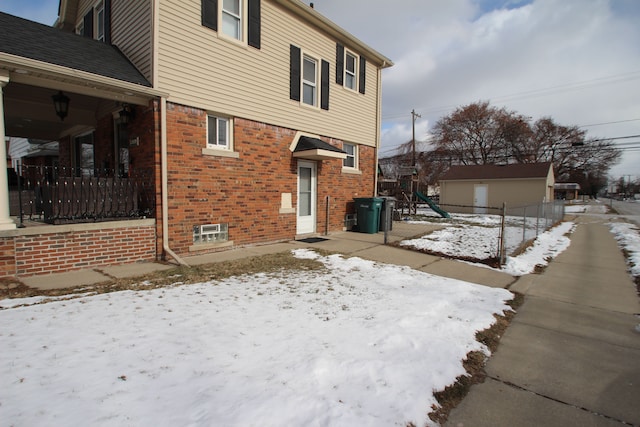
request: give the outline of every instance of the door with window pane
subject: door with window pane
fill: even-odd
[[[298,186],[297,219],[297,234],[315,233],[316,227],[316,164],[312,162],[300,161],[298,164]]]

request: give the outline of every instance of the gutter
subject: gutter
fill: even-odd
[[[385,68],[393,66],[393,62],[391,60],[375,50],[345,30],[305,3],[299,0],[275,0],[279,5],[310,23],[314,26],[322,30],[337,40],[347,41],[350,47],[361,52],[368,59],[376,62],[378,66]]]
[[[15,55],[0,52],[0,67],[10,71],[13,82],[27,84],[72,92],[92,96],[96,96],[117,101],[134,103],[140,105],[146,105],[149,98],[168,96],[168,94],[151,87],[147,87],[142,85],[65,67]],[[22,73],[14,72],[22,69]]]
[[[381,122],[382,82],[382,69],[378,67],[377,72],[377,83],[376,116],[376,145],[375,156],[374,185],[374,190],[373,195],[375,198],[378,194],[378,182],[379,160],[379,152],[381,144]]]
[[[182,266],[190,267],[189,265],[170,249],[169,245],[168,226],[168,183],[167,150],[167,141],[166,98],[162,96],[160,110],[161,108],[161,177],[162,211],[162,234],[163,250]]]

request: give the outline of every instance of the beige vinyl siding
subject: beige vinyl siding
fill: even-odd
[[[112,44],[118,47],[145,77],[148,81],[152,82],[152,4],[153,0],[112,0],[111,17],[111,26]]]
[[[157,89],[170,93],[169,101],[325,136],[329,136],[360,144],[375,146],[377,135],[376,110],[378,79],[376,65],[367,62],[367,82],[365,96],[335,84],[335,67],[336,41],[295,17],[279,6],[267,0],[262,1],[262,33],[260,50],[219,38],[219,34],[201,25],[200,1],[163,0],[160,4],[159,13],[158,58],[159,63]],[[289,50],[291,44],[301,48],[303,53],[330,62],[330,94],[328,111],[309,107],[289,99]]]
[[[153,0],[111,0],[111,42],[120,49],[147,80],[152,81],[152,14]],[[78,4],[78,11],[76,19],[76,27],[80,24],[88,11],[99,4],[100,0],[80,0]]]
[[[442,205],[461,205],[472,206],[474,199],[474,191],[475,185],[487,185],[488,195],[487,201],[489,207],[501,208],[504,201],[509,208],[525,206],[553,200],[553,198],[549,199],[548,191],[549,185],[548,179],[540,178],[536,179],[528,179],[469,181],[441,181],[441,195],[440,202]],[[497,211],[493,211],[489,213],[497,213]],[[443,207],[447,210],[447,206]]]
[[[77,9],[78,13],[76,19],[76,27],[81,22],[88,11],[97,4],[99,0],[80,0],[78,3],[78,7]]]

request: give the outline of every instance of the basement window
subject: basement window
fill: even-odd
[[[221,223],[219,224],[215,224],[197,225],[193,227],[193,243],[196,244],[222,243],[228,241],[228,223]]]

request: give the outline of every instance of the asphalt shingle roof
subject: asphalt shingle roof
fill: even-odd
[[[484,180],[495,179],[519,179],[546,178],[552,163],[547,162],[545,163],[517,164],[499,165],[469,165],[453,166],[440,179],[441,181],[454,180],[476,180],[480,179]]]
[[[149,87],[152,86],[146,79],[124,55],[114,46],[82,36],[65,32],[55,28],[0,12],[0,52],[14,55],[87,72]]]
[[[341,153],[345,153],[344,151],[325,142],[319,139],[306,136],[301,136],[298,142],[294,151],[295,152],[317,149]]]

